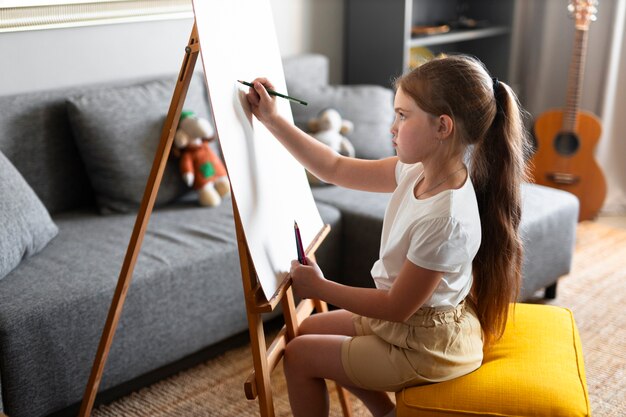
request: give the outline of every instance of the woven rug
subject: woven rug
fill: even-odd
[[[583,349],[592,413],[595,417],[626,417],[626,326],[621,315],[626,299],[626,231],[591,222],[579,224],[572,272],[558,283],[557,299],[547,303],[566,307],[572,310],[580,332]],[[248,347],[242,347],[150,386],[108,405],[101,406],[92,413],[94,417],[231,416],[259,416],[258,402],[245,400],[243,383],[252,367],[251,355]],[[276,417],[291,416],[281,365],[271,375]],[[341,416],[340,410],[333,384],[329,384],[331,392],[331,416]],[[370,415],[361,403],[352,398],[354,417]],[[544,302],[537,298],[534,302]]]
[[[582,343],[592,415],[596,417],[626,417],[626,321],[621,317],[626,303],[626,230],[613,228],[598,223],[584,222],[578,226],[576,247],[571,274],[559,281],[556,299],[548,303],[566,307],[572,310],[578,327]]]

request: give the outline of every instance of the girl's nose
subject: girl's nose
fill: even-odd
[[[397,130],[398,132],[397,125],[397,116],[393,121],[390,127],[390,132],[394,137],[397,136]]]

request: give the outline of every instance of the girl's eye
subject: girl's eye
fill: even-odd
[[[399,112],[397,115],[398,119],[402,121],[406,119],[406,117],[403,113]]]

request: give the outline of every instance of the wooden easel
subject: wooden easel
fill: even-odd
[[[274,417],[274,411],[270,380],[270,374],[282,358],[287,342],[297,336],[300,322],[311,314],[314,308],[319,312],[327,311],[326,303],[319,300],[303,300],[296,307],[290,280],[286,279],[280,286],[273,297],[268,301],[264,295],[249,252],[236,202],[233,195],[232,201],[238,247],[249,328],[254,369],[243,385],[247,399],[259,399],[260,413],[262,417]],[[165,168],[200,48],[197,29],[194,23],[168,112],[159,143],[121,270],[79,412],[80,417],[90,416],[104,368],[131,281],[133,272]],[[285,324],[268,348],[266,346],[262,315],[273,311],[280,304],[282,305]],[[313,259],[316,250],[330,230],[330,226],[326,225],[320,231],[312,243],[306,250],[307,256]],[[344,416],[351,417],[347,394],[343,388],[337,385],[338,392]]]

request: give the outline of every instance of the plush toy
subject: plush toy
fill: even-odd
[[[308,130],[315,138],[340,154],[346,156],[355,157],[355,149],[349,140],[344,135],[352,132],[354,127],[352,122],[343,119],[339,112],[335,109],[331,108],[326,108],[319,112],[316,118],[310,119],[308,123]],[[325,183],[308,172],[307,174],[310,184],[317,185]]]
[[[183,111],[174,138],[174,154],[180,157],[179,166],[184,182],[198,192],[200,204],[204,206],[216,206],[220,204],[223,197],[230,193],[230,187],[224,165],[208,144],[215,139],[214,130],[210,123],[205,119],[197,117],[192,111]]]

